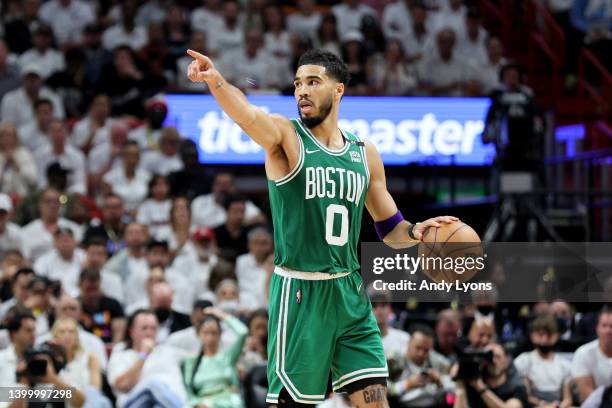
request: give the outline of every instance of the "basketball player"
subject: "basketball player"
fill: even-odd
[[[357,247],[364,204],[373,218],[379,236],[385,243],[398,247],[408,247],[418,242],[427,228],[456,221],[455,217],[437,217],[415,225],[404,220],[387,190],[383,165],[374,145],[338,128],[338,110],[348,79],[347,67],[339,58],[329,52],[317,50],[307,52],[300,58],[294,84],[300,119],[293,120],[267,113],[250,104],[242,92],[227,82],[209,58],[189,49],[188,54],[194,58],[187,70],[190,81],[206,83],[221,108],[257,143],[264,149],[275,241],[275,270],[270,285],[268,341],[268,403],[284,407],[295,407],[324,401],[330,371],[334,391],[348,393],[352,405],[361,408],[387,407],[386,394],[387,368],[379,331],[359,273]]]

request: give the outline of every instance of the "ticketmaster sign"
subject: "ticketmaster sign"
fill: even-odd
[[[494,154],[492,146],[484,146],[480,138],[484,125],[484,118],[490,102],[484,98],[425,98],[391,97],[344,97],[340,109],[340,126],[375,143],[386,165],[401,165],[415,163],[434,165],[489,165]],[[194,140],[199,145],[201,161],[205,163],[228,164],[263,164],[264,156],[262,149],[249,139],[234,122],[225,115],[210,95],[170,94],[166,96],[169,110],[166,124],[176,126],[182,134]],[[293,97],[270,96],[253,96],[248,100],[268,112],[277,113],[292,118],[297,116],[297,107]]]

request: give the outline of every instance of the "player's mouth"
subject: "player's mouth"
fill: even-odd
[[[299,108],[301,113],[307,113],[311,112],[314,108],[311,102],[304,100],[300,102],[299,103]]]

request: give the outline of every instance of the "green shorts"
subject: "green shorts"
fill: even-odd
[[[310,404],[321,403],[325,398],[330,372],[334,391],[341,391],[343,387],[355,381],[373,377],[386,378],[388,374],[381,336],[359,273],[352,273],[335,279],[323,279],[330,275],[319,273],[307,274],[322,280],[296,279],[296,273],[283,271],[277,267],[270,283],[270,296],[268,336],[268,366],[267,371],[269,386],[266,402],[277,403],[279,394],[284,387],[295,402]],[[298,274],[302,278],[307,273],[303,272]]]

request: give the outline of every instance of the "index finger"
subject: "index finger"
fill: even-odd
[[[200,61],[206,62],[210,60],[207,57],[200,53],[196,51],[189,49],[187,51],[188,56],[189,55],[199,61]]]

